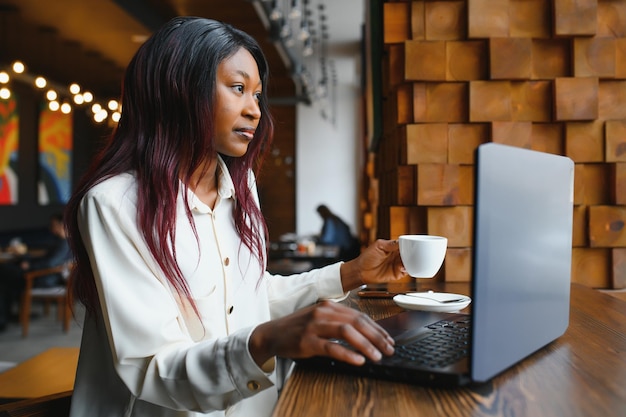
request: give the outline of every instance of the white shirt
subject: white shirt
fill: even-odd
[[[249,336],[256,325],[287,314],[323,299],[343,296],[338,263],[318,270],[287,277],[262,274],[257,261],[240,242],[233,220],[234,188],[226,167],[221,158],[218,198],[213,211],[189,191],[189,202],[199,239],[199,246],[185,213],[182,191],[178,197],[176,232],[176,258],[187,281],[202,319],[203,328],[189,304],[181,301],[166,279],[149,251],[136,222],[137,185],[133,174],[123,174],[104,181],[91,189],[81,203],[78,222],[94,273],[102,314],[97,317],[87,316],[85,320],[71,413],[71,417],[124,416],[195,416],[199,415],[260,417],[270,415],[287,371],[284,361],[278,360],[276,370],[266,374],[252,359],[248,349]],[[251,173],[250,186],[256,197],[256,184]]]

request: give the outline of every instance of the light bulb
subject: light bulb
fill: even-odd
[[[44,77],[40,76],[39,76],[35,79],[35,83],[36,87],[41,88],[42,88],[46,87],[47,83],[46,79]]]
[[[8,88],[4,87],[3,87],[1,88],[0,89],[0,99],[5,100],[9,99],[11,96],[11,92]]]
[[[69,91],[73,94],[77,94],[79,93],[81,89],[79,85],[75,83],[74,83],[69,86]]]
[[[0,83],[5,84],[9,82],[10,81],[10,77],[8,73],[4,71],[1,71],[0,74]]]
[[[12,67],[14,72],[19,74],[24,72],[25,71],[25,67],[23,63],[19,61],[15,61]]]
[[[48,90],[48,91],[46,94],[46,96],[49,101],[53,101],[57,99],[58,95],[57,95],[56,91],[52,90]]]

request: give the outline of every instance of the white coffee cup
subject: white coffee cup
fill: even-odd
[[[411,277],[418,278],[432,278],[439,270],[442,264],[446,254],[447,244],[447,238],[441,236],[427,235],[401,235],[399,238],[399,250],[403,264],[407,272]]]

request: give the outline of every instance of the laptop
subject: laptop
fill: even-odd
[[[330,358],[318,357],[297,361],[304,366],[312,366],[318,370],[338,371],[431,386],[457,386],[488,381],[561,336],[568,328],[571,271],[574,165],[571,158],[494,143],[487,143],[478,147],[476,153],[472,297],[471,314],[406,311],[378,322],[396,339],[396,353],[378,362],[367,361],[364,366],[353,366]],[[442,346],[453,353],[439,353]]]

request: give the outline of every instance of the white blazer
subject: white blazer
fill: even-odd
[[[71,417],[126,416],[228,416],[261,417],[270,415],[288,369],[287,361],[278,360],[275,369],[265,372],[254,363],[248,349],[248,338],[257,324],[288,314],[323,298],[343,297],[338,263],[321,269],[288,277],[274,276],[262,271],[240,240],[234,226],[232,211],[235,200],[232,179],[221,159],[218,198],[213,211],[190,192],[189,201],[199,240],[199,246],[184,211],[182,191],[178,198],[175,251],[176,256],[200,313],[201,323],[188,303],[180,300],[171,288],[148,249],[137,225],[137,184],[131,173],[111,178],[93,187],[82,201],[78,220],[81,234],[90,258],[101,306],[100,315],[86,316],[71,410]],[[250,174],[250,187],[257,196],[255,178]]]

